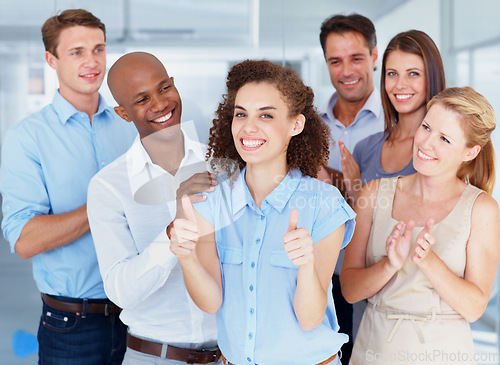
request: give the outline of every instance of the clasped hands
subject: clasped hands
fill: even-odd
[[[403,221],[398,222],[393,229],[386,242],[386,250],[388,259],[391,266],[396,270],[400,270],[410,253],[412,232],[415,225],[414,221],[410,220],[406,225]],[[434,223],[434,219],[428,219],[422,231],[417,235],[415,247],[411,256],[412,261],[418,265],[426,259],[432,251],[432,245],[436,242],[432,234],[432,230]]]

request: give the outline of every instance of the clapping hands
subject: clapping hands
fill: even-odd
[[[340,138],[338,142],[341,155],[341,163],[343,175],[343,179],[346,192],[348,197],[352,198],[355,203],[359,196],[362,187],[361,176],[360,172],[359,167],[356,161],[341,139]]]
[[[394,228],[391,234],[387,239],[386,244],[386,251],[390,264],[394,269],[399,270],[404,264],[410,253],[411,245],[411,235],[415,225],[414,221],[411,220],[406,224],[401,220]],[[432,245],[436,242],[432,234],[432,230],[434,223],[434,219],[429,219],[422,230],[418,235],[416,239],[415,247],[411,256],[412,261],[419,265],[427,257],[432,250]]]

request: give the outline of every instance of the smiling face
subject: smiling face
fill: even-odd
[[[141,138],[148,136],[165,140],[178,137],[180,130],[180,125],[182,105],[180,96],[174,84],[173,78],[169,77],[162,63],[153,56],[143,53],[127,54],[117,61],[110,71],[108,82],[112,93],[119,105],[115,110],[123,119],[134,122]]]
[[[415,169],[422,174],[428,176],[439,176],[449,174],[455,176],[462,163],[474,159],[480,151],[479,146],[467,147],[467,141],[460,117],[456,112],[446,109],[442,104],[434,104],[429,110],[422,124],[417,131],[414,138],[413,155],[413,164]]]
[[[424,63],[421,57],[416,54],[395,50],[388,55],[386,60],[385,85],[385,89],[391,103],[399,114],[409,114],[417,111],[422,112],[426,109],[426,95],[427,89]]]
[[[289,116],[289,108],[282,96],[281,92],[273,85],[266,83],[259,83],[251,82],[241,86],[236,95],[233,120],[231,127],[234,143],[239,154],[249,167],[253,165],[264,165],[273,169],[269,171],[281,173],[287,171],[286,160],[287,147],[291,138],[303,130],[305,119],[304,115],[294,116]]]
[[[373,80],[373,71],[375,67],[378,54],[377,47],[374,47],[371,55],[368,45],[361,34],[354,32],[347,32],[341,34],[331,33],[327,36],[325,47],[325,58],[327,63],[331,81],[337,92],[339,100],[350,102],[364,102],[369,96],[374,89]]]
[[[58,36],[57,57],[49,52],[45,53],[46,61],[52,68],[56,70],[59,82],[59,90],[62,96],[71,101],[83,96],[91,94],[97,94],[104,78],[106,66],[105,39],[103,31],[98,28],[79,26],[73,26],[62,30]]]

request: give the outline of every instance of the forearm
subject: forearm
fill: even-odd
[[[480,318],[484,311],[488,303],[489,297],[489,293],[482,292],[478,286],[456,275],[448,267],[435,253],[431,251],[424,261],[418,264],[419,268],[426,276],[431,283],[433,287],[442,299],[452,308],[469,322],[473,322]]]
[[[320,281],[313,263],[309,263],[298,267],[297,286],[294,298],[294,310],[297,318],[302,329],[306,330],[310,330],[316,327],[320,324],[324,317],[327,304],[327,293],[321,285]]]
[[[124,309],[133,308],[142,302],[148,299],[148,297],[157,291],[164,285],[178,261],[176,257],[171,253],[169,246],[169,242],[161,242],[158,238],[141,253],[131,252],[128,258],[124,259],[115,258],[116,263],[103,275],[104,286],[107,296],[116,304]],[[101,255],[110,255],[105,252],[98,253],[98,257],[101,264],[109,265]],[[119,246],[113,251],[121,250]]]
[[[385,258],[373,265],[367,268],[360,268],[352,267],[341,270],[340,277],[341,287],[344,298],[350,303],[354,303],[371,297],[380,291],[398,271],[391,266],[387,257]]]
[[[222,291],[221,284],[216,281],[213,276],[209,273],[198,259],[196,255],[179,259],[182,268],[185,285],[194,303],[203,311],[213,314],[218,310],[222,303]]]
[[[89,225],[87,215],[86,205],[67,213],[52,215],[39,215],[32,218],[22,229],[20,236],[15,245],[15,250],[20,257],[26,259],[69,243],[89,232]]]

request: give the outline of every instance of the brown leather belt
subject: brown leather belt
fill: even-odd
[[[326,365],[330,363],[336,358],[337,354],[334,354],[329,358],[315,365]],[[222,355],[222,360],[224,365],[233,365],[232,363],[228,362],[226,358]]]
[[[221,355],[219,348],[209,350],[180,348],[168,345],[165,357],[166,358],[183,362],[190,364],[206,364],[218,361]],[[149,341],[138,338],[130,334],[127,334],[127,346],[133,350],[155,356],[161,357],[161,355],[163,344]]]
[[[104,314],[107,316],[111,314],[117,314],[121,312],[121,308],[120,308],[113,303],[109,301],[106,303],[96,303],[89,300],[85,303],[84,299],[80,302],[75,303],[71,302],[67,302],[59,300],[47,294],[42,293],[41,295],[43,302],[54,309],[67,312],[80,314],[81,313]]]

